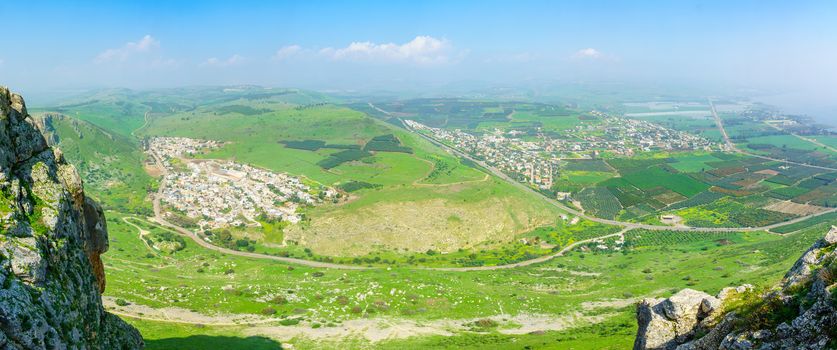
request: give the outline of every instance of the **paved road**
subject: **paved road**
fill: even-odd
[[[563,255],[579,245],[612,237],[621,236],[633,228],[625,228],[618,232],[611,234],[583,240],[575,242],[561,249],[557,252],[552,254],[511,264],[494,266],[462,267],[438,268],[426,268],[432,270],[461,272],[472,271],[479,271],[507,269],[522,267],[544,262]]]
[[[742,228],[717,228],[683,227],[643,224],[604,219],[587,215],[552,198],[547,197],[531,188],[509,177],[497,169],[481,161],[477,160],[426,135],[417,132],[408,127],[408,129],[432,143],[460,157],[472,161],[488,170],[496,176],[521,189],[545,198],[551,204],[569,213],[591,221],[623,227],[620,232],[579,241],[565,247],[556,253],[525,261],[506,265],[491,266],[437,268],[421,268],[425,270],[452,271],[458,272],[496,270],[521,267],[544,262],[559,256],[579,245],[593,241],[623,234],[628,231],[634,229],[698,232],[725,232],[764,231],[802,221],[809,218],[837,211],[837,207],[826,211],[767,226]],[[321,262],[296,258],[276,256],[258,253],[234,250],[218,246],[204,240],[192,231],[169,222],[163,217],[160,201],[166,185],[165,177],[167,170],[163,165],[161,159],[155,154],[151,154],[163,175],[157,193],[153,199],[154,221],[179,233],[189,238],[202,247],[211,250],[227,254],[251,258],[272,260],[318,268],[357,270],[379,269],[381,267],[372,267]],[[712,109],[720,128],[723,128],[712,105]],[[388,114],[386,111],[381,110],[370,103],[370,106]]]
[[[200,238],[192,231],[169,222],[163,218],[160,200],[162,192],[166,187],[165,176],[167,171],[157,155],[153,154],[154,161],[163,174],[158,191],[153,200],[154,220],[161,225],[169,228],[189,238],[202,247],[211,250],[227,254],[251,258],[266,259],[319,268],[358,270],[380,269],[383,267],[373,267],[327,263],[288,257],[282,257],[257,253],[239,251],[217,246]],[[598,240],[621,235],[634,227],[626,227],[619,232],[575,242],[552,254],[512,264],[495,266],[488,266],[440,268],[427,267],[419,269],[428,270],[460,272],[497,270],[521,267],[544,262],[563,255],[568,251],[582,244]]]
[[[733,143],[731,141],[724,127],[721,119],[717,113],[715,106],[710,98],[709,102],[713,116],[717,126],[723,137],[725,143],[730,150],[737,153],[753,157],[774,161],[818,169],[830,171],[837,171],[837,168],[826,167],[797,162],[784,159],[779,159],[748,152],[740,149]]]
[[[202,247],[208,249],[228,254],[251,258],[267,259],[272,260],[319,268],[324,268],[354,270],[360,270],[369,269],[369,267],[352,265],[337,264],[285,257],[249,252],[238,251],[218,246],[206,241],[198,236],[195,232],[171,223],[166,220],[163,216],[160,201],[163,192],[166,186],[165,176],[168,170],[163,166],[162,162],[156,154],[152,154],[156,164],[163,174],[158,191],[153,200],[154,221],[179,233],[189,238]]]
[[[717,127],[722,135],[723,140],[727,148],[731,151],[737,151],[737,147],[730,139],[723,125],[722,121],[717,113],[716,108],[713,102],[710,98],[708,101],[710,105],[710,109],[715,121]]]
[[[768,230],[779,227],[792,224],[809,218],[837,211],[837,208],[832,208],[822,212],[766,226],[738,228],[728,227],[713,228],[657,225],[627,222],[600,218],[588,215],[573,208],[567,206],[553,198],[548,197],[526,185],[519,182],[511,178],[499,170],[489,165],[482,161],[474,159],[470,155],[448,146],[432,137],[416,131],[408,127],[409,130],[422,137],[432,143],[448,151],[457,156],[471,161],[488,170],[496,176],[521,189],[542,197],[555,206],[571,214],[591,221],[633,229],[663,230],[670,231],[703,232],[739,232]]]

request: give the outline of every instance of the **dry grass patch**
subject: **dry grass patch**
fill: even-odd
[[[449,252],[488,241],[507,242],[519,234],[554,221],[549,212],[532,210],[519,199],[490,198],[480,202],[465,204],[443,199],[432,199],[410,202],[378,203],[349,212],[341,211],[327,212],[312,218],[310,224],[290,226],[286,229],[285,238],[310,248],[318,254],[337,256],[360,256],[376,251],[393,249],[417,252],[424,252],[430,249],[443,252]]]

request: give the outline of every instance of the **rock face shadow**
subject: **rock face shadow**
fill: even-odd
[[[259,336],[243,337],[221,336],[197,335],[192,336],[151,340],[146,340],[146,350],[202,350],[207,349],[230,350],[275,350],[282,349],[281,343],[268,338]]]

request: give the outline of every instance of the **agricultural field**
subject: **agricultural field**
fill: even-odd
[[[184,249],[168,253],[157,251],[141,243],[137,226],[156,233],[166,230],[144,220],[124,219],[116,212],[108,212],[112,241],[111,251],[104,256],[108,274],[107,307],[152,336],[148,340],[149,348],[198,348],[209,343],[228,344],[229,348],[267,348],[282,342],[305,348],[360,348],[372,339],[382,348],[426,345],[447,348],[502,348],[504,344],[519,343],[552,347],[555,339],[594,341],[603,347],[622,348],[631,344],[635,330],[633,302],[644,296],[665,296],[687,286],[713,293],[725,286],[751,282],[768,285],[778,280],[794,260],[827,228],[825,222],[782,237],[763,233],[701,233],[628,231],[622,245],[609,241],[585,246],[561,258],[526,268],[466,273],[422,270],[400,267],[362,271],[320,269],[220,254],[202,249],[187,239]],[[374,326],[381,321],[421,335],[405,339],[403,334],[379,340],[393,330]],[[454,332],[454,336],[441,336],[440,329]],[[163,317],[182,321],[176,325],[165,321]],[[533,329],[544,331],[527,334]]]
[[[489,132],[495,129],[508,130],[518,130],[527,132],[539,129],[545,131],[559,131],[569,129],[586,121],[578,111],[548,104],[515,102],[500,102],[477,100],[449,99],[412,99],[407,100],[375,102],[373,105],[390,114],[385,114],[364,104],[349,104],[351,108],[368,113],[373,116],[386,120],[393,117],[408,118],[429,126],[450,129],[469,129],[481,132]]]
[[[582,204],[583,208],[592,215],[608,219],[613,219],[619,214],[622,209],[622,205],[618,199],[608,188],[602,187],[592,187],[590,188],[586,188],[578,193],[576,197]]]
[[[833,135],[822,135],[820,136],[815,136],[811,138],[815,140],[817,140],[816,141],[825,145],[833,148],[837,148],[837,136]]]
[[[769,144],[781,148],[789,148],[803,150],[808,150],[812,151],[817,150],[825,150],[824,148],[815,144],[791,135],[774,135],[770,136],[763,136],[747,138],[747,144],[750,145],[752,144],[761,145]],[[748,147],[755,150],[759,150],[759,148]]]
[[[740,227],[763,226],[821,212],[837,204],[835,173],[827,170],[766,160],[761,158],[715,152],[711,153],[672,153],[650,158],[619,158],[590,162],[593,166],[570,163],[564,167],[562,182],[557,182],[558,190],[568,189],[590,214],[606,218],[612,218],[656,224],[660,215],[671,214],[682,217],[685,225],[704,227]],[[588,175],[574,168],[604,168],[598,163],[607,163],[615,172],[590,172],[590,181],[584,177],[574,180],[576,174]]]
[[[390,251],[423,252],[427,251],[454,252],[461,248],[494,249],[514,241],[516,236],[554,222],[560,210],[533,194],[517,191],[509,184],[455,158],[416,135],[353,110],[333,105],[318,105],[305,108],[282,108],[259,114],[219,113],[211,106],[203,106],[191,111],[152,118],[147,127],[137,133],[140,137],[161,136],[178,136],[226,142],[223,147],[199,157],[229,159],[278,172],[286,172],[329,187],[352,184],[350,193],[337,203],[304,209],[305,220],[299,224],[282,226],[281,242],[261,242],[259,231],[252,235],[264,249],[276,254],[290,254],[305,247],[317,256],[358,257]]]
[[[505,348],[511,345],[550,349],[557,341],[582,348],[623,348],[631,344],[636,330],[633,305],[640,297],[664,297],[685,286],[714,293],[724,286],[746,283],[770,284],[778,280],[796,258],[836,220],[833,212],[766,232],[728,233],[631,230],[619,236],[620,228],[568,215],[536,194],[522,191],[472,162],[457,158],[401,127],[389,115],[336,105],[335,100],[299,92],[267,93],[246,90],[227,97],[221,92],[207,92],[212,102],[199,102],[190,92],[165,104],[142,104],[142,122],[113,132],[94,115],[76,118],[71,107],[63,108],[68,115],[51,123],[56,142],[88,181],[88,191],[106,205],[112,248],[104,257],[108,272],[107,307],[146,333],[149,349],[198,349],[221,344],[230,349],[270,349],[282,344],[303,348],[365,349],[370,341],[380,348]],[[570,192],[590,216],[659,225],[660,214],[678,215],[684,225],[700,227],[752,227],[766,225],[825,210],[837,203],[837,173],[732,153],[675,151],[585,160],[561,160],[555,189]],[[151,220],[150,194],[157,188],[155,169],[141,152],[144,139],[154,136],[180,136],[225,142],[222,147],[195,157],[230,160],[300,177],[308,184],[338,188],[345,195],[335,202],[303,209],[305,219],[296,225],[259,219],[261,226],[215,231],[219,246],[263,255],[267,258],[247,258],[206,249]],[[511,114],[506,104],[460,102],[452,127],[561,129],[586,120],[583,113],[536,104],[515,104]],[[541,263],[514,268],[460,272],[449,268],[487,268],[518,263],[552,254],[579,241],[608,235],[615,236],[578,245],[565,254]],[[270,256],[340,264],[363,270],[316,268],[270,260]],[[439,115],[423,110],[431,121]],[[419,113],[406,107],[397,113]],[[101,149],[114,149],[105,157]]]

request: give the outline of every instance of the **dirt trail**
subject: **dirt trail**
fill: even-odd
[[[148,244],[148,242],[143,238],[150,233],[148,231],[129,221],[129,219],[130,219],[134,217],[122,217],[123,222],[137,229],[139,234],[140,239],[149,250],[150,250],[157,255],[158,251]]]
[[[246,326],[242,333],[247,336],[265,336],[285,340],[301,337],[316,340],[333,340],[337,338],[358,337],[374,342],[390,339],[401,339],[414,336],[427,335],[435,335],[450,336],[456,333],[469,330],[469,324],[481,319],[491,319],[499,324],[498,332],[504,334],[525,334],[536,331],[556,331],[601,322],[613,316],[613,314],[589,316],[576,312],[560,315],[528,314],[511,315],[502,314],[479,318],[459,319],[444,319],[424,321],[393,317],[361,318],[342,321],[337,326],[313,328],[309,322],[302,322],[296,325],[282,326],[277,323],[282,319],[245,314],[228,314],[206,315],[178,307],[155,308],[134,304],[118,306],[114,297],[103,297],[103,303],[109,312],[121,316],[150,321],[185,324],[215,326]],[[585,305],[585,310],[592,307]],[[594,304],[592,308],[600,307]]]
[[[726,145],[731,151],[746,155],[763,159],[812,168],[831,171],[837,171],[837,168],[828,167],[801,163],[784,159],[779,159],[756,154],[745,151],[738,148],[731,141],[715,108],[714,104],[710,98],[709,103],[711,107],[711,111],[716,122],[716,124],[724,139]],[[803,140],[818,144],[817,142],[803,138]],[[828,146],[820,144],[826,148]],[[821,214],[813,215],[811,216],[816,216]],[[797,135],[791,134],[798,137]]]
[[[455,267],[447,268],[425,268],[429,270],[466,272],[467,271],[476,271],[495,270],[516,268],[544,262],[563,255],[579,245],[612,237],[621,236],[633,228],[627,227],[616,233],[583,240],[577,241],[567,246],[552,254],[511,264],[494,266],[463,267],[459,268]]]
[[[429,177],[435,169],[436,165],[432,162],[426,159],[416,157],[416,158],[429,164],[431,167],[429,171],[427,171],[425,175],[413,181],[412,184],[413,186],[426,187],[444,187],[464,184],[473,183],[483,182],[488,181],[490,177],[488,174],[484,174],[484,176],[482,179],[470,180],[438,184],[428,183],[420,183]]]
[[[833,208],[827,211],[765,226],[737,228],[729,227],[720,227],[714,228],[700,227],[655,225],[629,222],[599,218],[569,207],[553,198],[547,197],[532,188],[513,179],[499,170],[489,165],[484,162],[473,158],[467,154],[451,147],[427,135],[417,132],[410,127],[408,130],[415,133],[421,137],[461,158],[467,159],[477,164],[499,178],[520,189],[538,196],[544,199],[549,203],[558,208],[568,213],[590,221],[611,225],[629,228],[638,228],[650,230],[675,231],[700,232],[742,232],[765,231],[782,226],[788,225],[813,217],[825,214],[829,212],[837,211],[837,208]],[[837,169],[816,166],[769,158],[738,151],[740,153],[767,159],[805,166],[837,171]],[[722,129],[722,124],[718,126]]]
[[[581,218],[600,223],[624,227],[619,233],[596,237],[576,242],[553,254],[525,261],[507,265],[493,266],[438,268],[421,268],[427,270],[464,272],[471,271],[482,271],[515,268],[545,262],[561,255],[580,244],[615,236],[636,228],[651,230],[695,232],[737,232],[768,231],[771,229],[793,224],[813,217],[837,211],[837,207],[817,213],[770,225],[758,227],[732,228],[725,227],[715,228],[655,225],[609,220],[591,216],[566,206],[553,198],[549,198],[531,188],[512,179],[498,170],[488,165],[442,143],[429,136],[415,132],[419,136],[457,156],[474,162],[496,176],[514,186],[543,198],[553,205],[564,211]],[[166,187],[165,177],[167,170],[163,165],[161,159],[155,154],[151,154],[156,164],[164,176],[160,182],[157,194],[153,198],[154,217],[149,219],[189,238],[201,247],[227,254],[251,258],[272,260],[318,268],[357,270],[380,269],[380,267],[371,267],[321,262],[302,259],[239,251],[217,246],[204,240],[192,231],[169,222],[163,217],[161,202],[162,193]],[[719,123],[718,127],[725,133],[713,105],[713,113]],[[486,181],[490,174],[486,174]],[[412,132],[416,131],[408,128]]]

